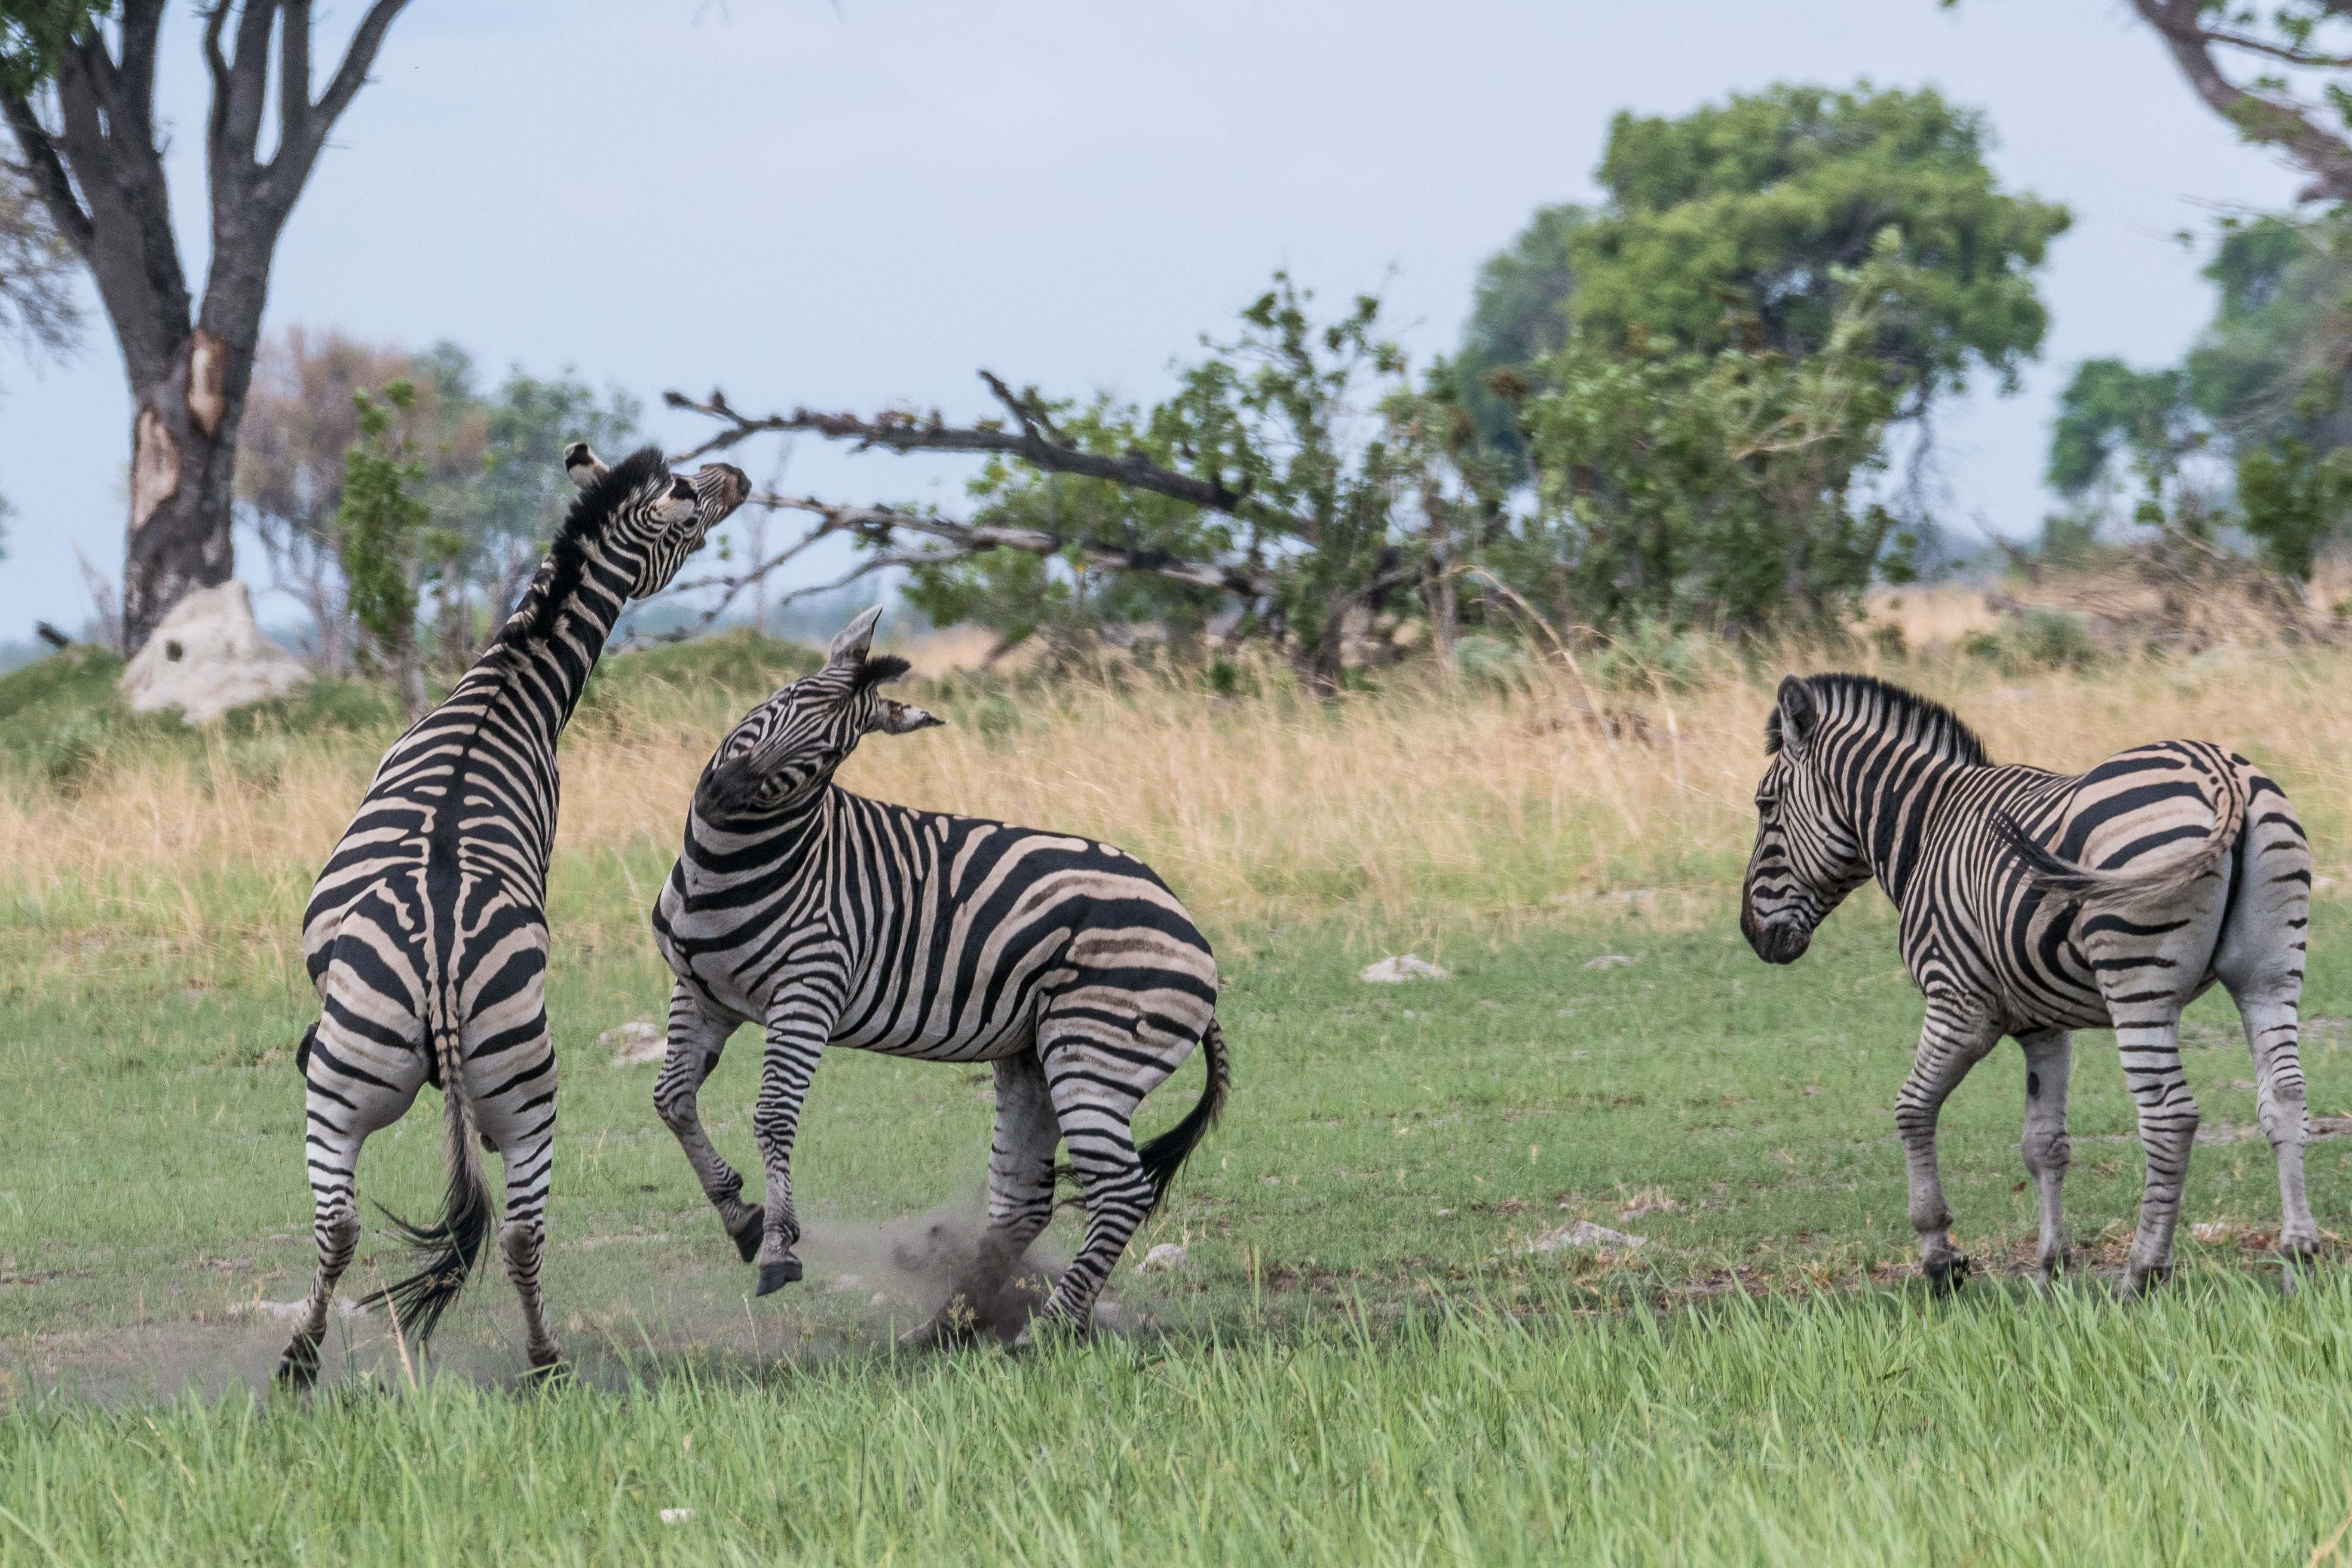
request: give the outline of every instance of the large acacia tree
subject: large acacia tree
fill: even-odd
[[[122,354],[133,408],[121,621],[127,650],[136,650],[173,606],[193,588],[226,582],[234,570],[231,525],[238,425],[251,374],[276,243],[336,121],[358,92],[403,0],[372,0],[325,87],[313,98],[311,0],[223,0],[199,12],[212,99],[205,127],[212,250],[201,300],[193,298],[174,234],[153,93],[166,0],[127,0],[95,5],[15,0],[0,11],[0,105],[57,232],[88,267]]]
[[[1906,297],[1878,315],[1870,351],[1906,391],[1901,417],[1915,417],[1979,368],[2013,391],[2021,365],[2038,353],[2048,321],[2033,276],[2071,218],[2063,206],[2001,189],[1985,158],[1992,132],[1982,113],[1950,103],[1932,89],[1845,90],[1780,83],[1674,118],[1617,115],[1595,177],[1604,195],[1598,205],[1547,207],[1483,269],[1461,357],[1465,392],[1488,438],[1507,450],[1518,447],[1513,416],[1486,384],[1494,370],[1534,366],[1579,333],[1605,349],[1664,337],[1684,351],[1767,350],[1797,360],[1820,351],[1835,330],[1845,273],[1863,267],[1890,228],[1898,237]]]

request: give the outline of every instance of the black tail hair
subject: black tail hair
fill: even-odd
[[[436,983],[427,988],[427,1040],[440,1068],[448,1143],[449,1179],[440,1219],[428,1226],[414,1224],[377,1205],[409,1249],[425,1256],[418,1271],[362,1299],[362,1305],[389,1304],[402,1338],[421,1348],[429,1342],[443,1314],[459,1297],[483,1247],[491,1223],[491,1201],[476,1151],[478,1132],[465,1081],[460,1035]]]
[[[1144,1144],[1137,1152],[1153,1196],[1146,1215],[1162,1203],[1179,1171],[1217,1121],[1227,1096],[1231,1079],[1230,1059],[1218,1020],[1213,1016],[1201,1039],[1208,1073],[1202,1098],[1176,1125]],[[1056,1184],[1077,1184],[1074,1167],[1066,1162],[1055,1166],[1054,1178]],[[1083,1206],[1083,1193],[1056,1206]]]

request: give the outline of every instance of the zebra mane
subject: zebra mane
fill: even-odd
[[[628,496],[667,468],[660,447],[649,444],[614,466],[578,494],[555,535],[547,558],[527,589],[521,605],[529,614],[510,618],[496,640],[499,647],[513,647],[533,638],[545,639],[552,636],[557,610],[577,590],[583,576],[589,547],[603,535]]]
[[[1873,730],[1906,730],[1916,742],[1942,756],[1969,765],[1986,766],[1991,763],[1981,739],[1945,706],[1872,676],[1834,672],[1804,678],[1825,716],[1869,717]],[[1781,713],[1776,703],[1766,722],[1766,752],[1769,756],[1782,750]]]

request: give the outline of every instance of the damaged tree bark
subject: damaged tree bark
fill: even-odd
[[[373,0],[320,98],[310,98],[311,0],[222,0],[204,16],[203,47],[214,90],[206,127],[212,254],[202,304],[194,309],[173,234],[152,98],[164,0],[122,0],[113,28],[88,20],[65,51],[46,103],[0,89],[0,103],[54,224],[89,267],[122,353],[133,409],[121,625],[125,653],[135,652],[173,605],[192,589],[226,581],[233,572],[231,510],[238,424],[253,366],[274,247],[331,127],[362,84],[388,27],[406,0]],[[266,163],[257,155],[270,89],[272,46],[278,57],[276,147]]]

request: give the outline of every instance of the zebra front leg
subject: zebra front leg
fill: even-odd
[[[1895,1117],[1897,1132],[1906,1148],[1910,1223],[1921,1240],[1921,1268],[1926,1279],[1938,1291],[1949,1291],[1966,1278],[1970,1263],[1948,1235],[1953,1221],[1942,1188],[1935,1138],[1943,1104],[1966,1074],[2000,1040],[2000,1029],[1980,1017],[1931,999],[1912,1068],[1898,1096]]]
[[[715,1149],[698,1118],[698,1089],[717,1068],[727,1039],[741,1020],[709,1016],[690,987],[681,979],[674,987],[668,1018],[668,1046],[654,1095],[656,1111],[678,1140],[708,1199],[718,1208],[724,1227],[746,1263],[757,1257],[765,1227],[762,1207],[741,1201],[742,1178]]]
[[[314,1200],[315,1274],[298,1325],[277,1366],[276,1378],[291,1387],[310,1387],[317,1379],[321,1344],[336,1287],[352,1261],[361,1227],[355,1206],[355,1166],[366,1137],[400,1118],[411,1105],[425,1076],[422,1053],[343,1030],[333,1009],[307,1033],[298,1055],[305,1079],[306,1163]]]
[[[2178,1051],[2179,999],[2142,1004],[2137,1019],[2116,1018],[2116,1037],[2126,1084],[2137,1104],[2146,1171],[2139,1218],[2126,1269],[2126,1289],[2137,1296],[2170,1278],[2172,1243],[2200,1113],[2182,1070]]]
[[[803,1266],[792,1250],[801,1235],[793,1202],[790,1161],[807,1090],[838,1012],[844,987],[803,982],[789,987],[771,1006],[761,1087],[753,1115],[754,1137],[761,1156],[765,1179],[763,1230],[757,1256],[759,1269],[755,1294],[763,1296],[803,1278]]]
[[[2024,1163],[2037,1188],[2040,1221],[2037,1282],[2047,1286],[2064,1271],[2069,1262],[2069,1248],[2063,1218],[2063,1182],[2070,1162],[2066,1111],[2072,1053],[2071,1033],[2061,1028],[2026,1033],[2018,1037],[2026,1059],[2026,1101],[2021,1152]]]

